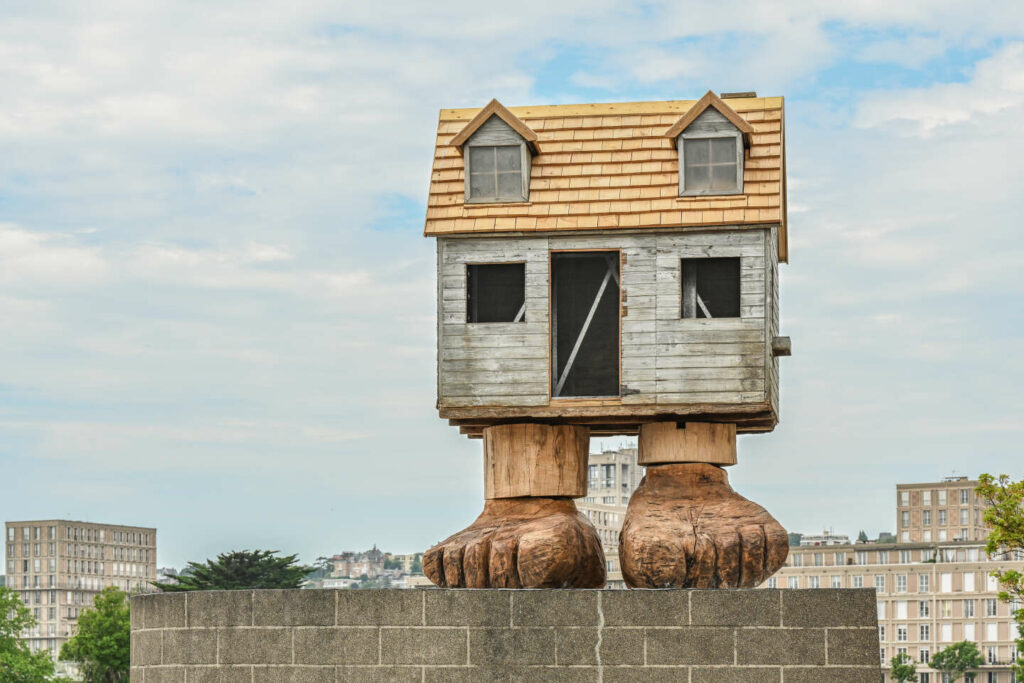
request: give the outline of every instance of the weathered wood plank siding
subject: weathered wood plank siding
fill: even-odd
[[[779,358],[772,356],[771,347],[773,338],[779,334],[780,324],[780,302],[779,291],[777,230],[772,228],[770,237],[766,241],[766,258],[767,266],[765,274],[765,284],[767,292],[766,303],[766,359],[768,378],[768,397],[773,414],[778,418],[780,414],[780,379]]]
[[[621,379],[623,404],[754,403],[766,401],[771,390],[777,392],[777,360],[770,358],[771,337],[777,329],[777,267],[774,229],[738,231],[676,232],[505,238],[439,238],[439,402],[446,406],[547,406],[550,394],[549,308],[548,289],[549,251],[620,249],[624,258],[621,273],[623,305],[628,314],[621,318]],[[467,263],[526,262],[526,322],[520,323],[466,324],[466,267]],[[695,257],[740,257],[740,319],[681,319],[681,259]]]

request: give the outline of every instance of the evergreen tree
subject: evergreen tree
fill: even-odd
[[[60,660],[77,662],[86,683],[120,683],[129,681],[130,659],[130,618],[128,597],[124,592],[114,587],[106,587],[96,598],[92,608],[85,610],[79,617],[76,635],[64,644],[60,653]]]
[[[219,554],[215,560],[208,560],[204,563],[190,562],[175,584],[153,584],[162,590],[170,592],[205,590],[283,589],[298,588],[313,568],[297,564],[297,555],[276,556],[277,551],[243,550]]]

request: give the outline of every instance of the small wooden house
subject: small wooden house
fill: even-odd
[[[669,421],[733,422],[741,433],[772,431],[779,414],[779,355],[788,355],[788,340],[779,336],[778,263],[788,259],[783,99],[746,94],[718,97],[710,92],[699,100],[505,108],[495,100],[482,109],[441,110],[424,234],[437,239],[438,279],[438,408],[441,416],[470,436],[479,436],[484,426],[514,422],[587,424],[594,435],[635,434],[642,422]]]

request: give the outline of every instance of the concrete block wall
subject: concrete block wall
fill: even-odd
[[[526,681],[623,683],[633,681],[788,683],[827,681],[878,683],[881,675],[874,590],[629,590],[423,590],[317,590],[205,592],[155,594],[132,597],[131,683],[325,683]]]

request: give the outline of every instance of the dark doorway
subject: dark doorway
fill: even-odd
[[[560,252],[552,254],[552,397],[597,397],[618,396],[620,392],[619,367],[619,252]]]

